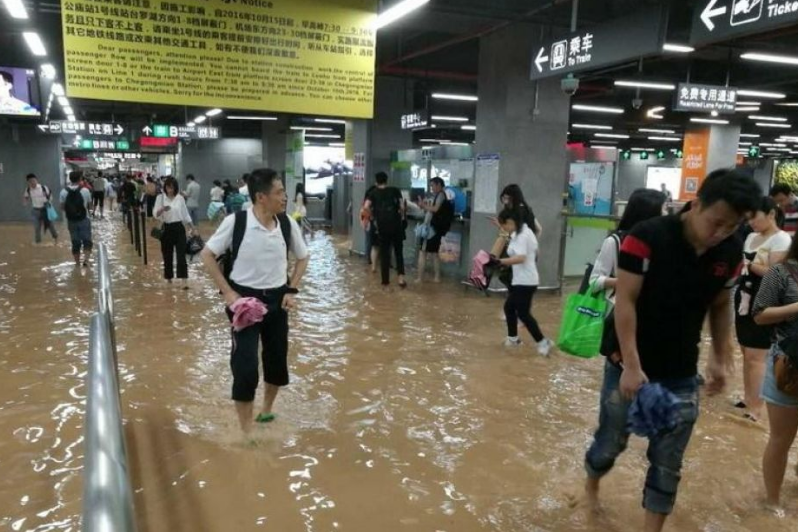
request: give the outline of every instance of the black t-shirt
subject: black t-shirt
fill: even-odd
[[[378,232],[382,235],[394,235],[402,233],[401,207],[403,199],[400,191],[394,187],[387,187],[385,188],[376,188],[371,191],[367,198],[371,203],[372,209]]]
[[[130,181],[126,181],[122,187],[122,190],[125,204],[130,205],[134,205],[136,202],[136,185]]]
[[[618,268],[645,277],[637,303],[637,345],[643,370],[651,380],[687,378],[696,375],[702,328],[708,308],[722,290],[732,286],[742,267],[742,245],[735,236],[731,236],[699,257],[684,236],[684,226],[679,214],[653,219],[639,224],[623,239]]]

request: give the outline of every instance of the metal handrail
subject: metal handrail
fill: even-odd
[[[90,343],[87,378],[87,392],[85,434],[85,457],[82,526],[83,532],[134,532],[136,528],[134,516],[133,495],[128,470],[124,432],[122,421],[114,331],[113,300],[107,250],[101,243],[98,253],[98,312],[92,316],[90,327]]]

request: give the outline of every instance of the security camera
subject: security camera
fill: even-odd
[[[632,101],[632,107],[636,110],[637,110],[641,108],[643,104],[643,100],[640,98],[634,98]]]
[[[561,89],[565,94],[569,96],[573,96],[577,91],[579,87],[579,79],[571,76],[561,79]]]

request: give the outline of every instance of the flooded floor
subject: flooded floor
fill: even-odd
[[[505,350],[502,297],[485,298],[453,284],[411,286],[410,291],[385,294],[360,258],[348,256],[346,242],[318,233],[310,244],[312,260],[298,310],[293,318],[290,363],[293,382],[277,399],[277,422],[257,429],[255,446],[241,444],[229,395],[231,380],[228,364],[229,336],[220,298],[197,264],[191,266],[191,289],[185,292],[162,282],[158,249],[148,268],[141,265],[118,218],[95,223],[95,238],[108,244],[113,274],[123,405],[138,524],[141,531],[212,532],[271,530],[292,531],[626,531],[639,529],[646,443],[636,438],[603,484],[605,513],[593,524],[577,503],[583,479],[582,458],[596,421],[602,362],[555,355],[547,360],[532,354],[532,347]],[[55,247],[31,247],[31,227],[6,224],[0,232],[0,531],[78,531],[81,508],[82,431],[89,316],[94,308],[94,272],[74,268],[66,241]],[[790,465],[784,487],[787,515],[780,518],[761,509],[762,487],[760,463],[766,430],[739,422],[729,405],[735,389],[727,397],[706,399],[687,454],[679,500],[666,530],[685,532],[798,531],[798,479]],[[546,333],[555,337],[561,306],[558,296],[538,296],[535,313]],[[739,392],[740,374],[731,380]]]

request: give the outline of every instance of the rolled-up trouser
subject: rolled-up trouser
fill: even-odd
[[[650,464],[646,477],[643,500],[643,507],[654,513],[667,515],[673,512],[684,454],[690,439],[694,425],[698,417],[699,399],[697,377],[681,379],[663,380],[656,381],[679,398],[679,421],[673,430],[662,432],[649,440],[647,455]],[[612,469],[617,457],[626,449],[630,433],[627,428],[628,412],[631,402],[623,399],[618,388],[622,370],[607,360],[605,367],[600,403],[599,426],[595,433],[593,442],[586,454],[585,463],[588,476],[592,478],[601,478]]]
[[[35,242],[40,244],[42,237],[42,225],[47,230],[49,230],[53,238],[57,240],[58,235],[54,225],[47,216],[47,209],[43,207],[44,208],[32,208],[31,214],[35,229]]]
[[[93,248],[91,220],[87,217],[80,221],[68,221],[68,229],[70,234],[72,254],[75,255],[80,254],[81,246],[86,254]]]
[[[259,381],[258,354],[259,340],[263,347],[261,354],[265,383],[277,386],[285,386],[290,382],[287,362],[289,325],[287,312],[281,307],[285,293],[285,287],[272,290],[257,290],[243,287],[231,282],[231,286],[241,297],[255,297],[265,304],[268,310],[262,321],[237,332],[231,326],[232,344],[230,365],[233,375],[232,397],[233,401],[250,402],[254,400]],[[232,324],[233,313],[227,308],[226,313]]]

